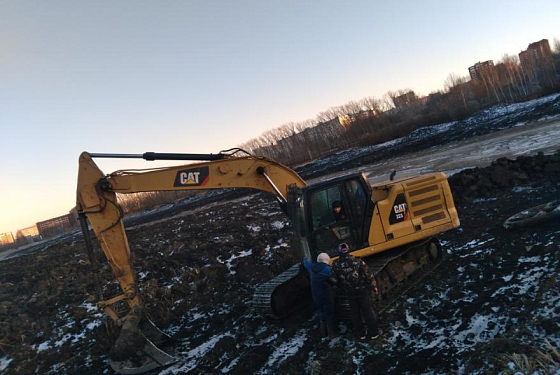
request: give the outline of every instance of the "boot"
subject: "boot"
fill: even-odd
[[[328,333],[327,326],[325,321],[320,321],[320,332],[322,337],[326,337]]]
[[[329,339],[330,338],[333,338],[337,336],[337,332],[336,327],[335,325],[326,325],[327,330]]]
[[[368,329],[367,334],[367,340],[374,340],[378,338],[379,336],[379,332],[377,326],[376,328]]]

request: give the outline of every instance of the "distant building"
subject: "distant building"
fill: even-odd
[[[332,143],[332,139],[339,139],[344,134],[347,129],[348,122],[347,115],[340,115],[335,118],[325,122],[320,123],[315,126],[307,128],[302,131],[291,136],[278,141],[278,145],[281,149],[288,150],[292,150],[296,148],[300,148],[305,145],[309,146],[313,144],[313,148],[319,150],[328,149],[328,144]],[[318,156],[308,149],[306,155],[311,158]]]
[[[73,229],[77,226],[77,222],[73,213],[69,213],[69,214],[61,216],[44,221],[36,223],[37,228],[40,235],[43,239],[51,237],[62,234],[68,232]]]
[[[487,76],[491,75],[494,70],[494,65],[493,60],[487,60],[489,61],[479,62],[470,67],[469,68],[469,73],[472,81],[473,80],[483,80],[485,76]]]
[[[306,129],[306,130],[310,129],[314,129],[313,132],[320,134],[332,136],[338,136],[342,134],[347,130],[346,127],[347,121],[344,121],[348,115],[340,115],[335,118],[326,122],[320,123],[313,127]]]
[[[437,104],[441,103],[444,99],[444,96],[442,92],[438,91],[437,91],[429,94],[427,98],[427,104],[430,105]]]
[[[547,62],[552,61],[552,52],[549,43],[547,39],[543,39],[543,40],[529,44],[527,50],[520,52],[519,55],[520,63],[523,68],[531,68],[534,66],[545,66]]]
[[[415,104],[418,100],[418,98],[414,91],[409,91],[395,98],[394,97],[393,102],[396,108],[399,108],[408,106],[412,104]]]
[[[272,145],[262,146],[257,148],[253,150],[253,154],[261,156],[265,156],[273,159],[277,159],[278,157],[277,158],[278,149],[277,144],[270,144]]]
[[[341,125],[342,126],[347,130],[352,123],[356,121],[366,120],[366,119],[377,116],[379,115],[379,111],[375,109],[369,109],[371,110],[362,111],[354,114],[344,115],[339,116],[339,121]]]
[[[475,93],[474,93],[472,81],[462,82],[457,84],[449,89],[449,93],[451,97],[458,98],[462,105],[466,108],[469,103],[475,99]]]
[[[34,242],[40,239],[40,235],[38,229],[36,225],[33,225],[33,226],[18,230],[16,233],[16,243],[21,244],[25,244],[29,243]]]
[[[345,133],[350,122],[350,117],[347,115],[340,115],[335,118],[325,122],[320,123],[315,126],[307,128],[300,132],[279,140],[274,144],[263,146],[252,151],[256,154],[269,157],[286,164],[292,164],[302,162],[320,156],[324,152],[329,150],[335,144],[343,143]]]
[[[14,243],[14,239],[12,234],[11,232],[8,232],[4,233],[0,233],[0,246],[10,245]]]
[[[558,79],[555,71],[551,48],[547,39],[543,39],[543,40],[529,44],[527,50],[519,52],[519,56],[520,64],[525,75],[526,75],[533,86],[546,87],[554,86]]]

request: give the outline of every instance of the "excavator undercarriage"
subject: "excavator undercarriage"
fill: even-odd
[[[378,293],[374,299],[374,308],[378,315],[391,305],[411,288],[418,283],[440,265],[443,259],[444,251],[436,237],[390,250],[364,259],[374,274],[378,285]],[[304,302],[310,300],[309,282],[307,273],[302,270],[300,265],[296,264],[273,279],[258,286],[255,290],[251,305],[256,313],[278,319],[286,317],[301,307]],[[336,291],[336,312],[337,318],[345,320],[350,319],[348,299],[342,291]]]
[[[436,237],[398,248],[364,259],[375,276],[379,293],[374,296],[374,310],[380,314],[394,303],[404,294],[440,265],[443,259],[444,251]],[[336,314],[339,319],[350,319],[349,305],[347,297],[344,293],[336,291]]]
[[[260,285],[256,288],[251,302],[251,306],[255,312],[261,315],[279,319],[286,317],[301,307],[302,301],[309,301],[311,296],[310,292],[308,275],[302,271],[300,264],[296,264],[291,267],[276,277]]]

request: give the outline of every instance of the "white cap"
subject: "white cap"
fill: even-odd
[[[317,258],[317,262],[325,263],[326,264],[330,264],[331,260],[329,255],[326,253],[320,253]]]

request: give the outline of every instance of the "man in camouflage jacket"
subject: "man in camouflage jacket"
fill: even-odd
[[[338,247],[339,259],[334,262],[331,271],[331,279],[334,284],[343,290],[348,297],[352,318],[355,335],[363,340],[368,339],[372,340],[378,337],[378,333],[377,318],[372,306],[373,298],[372,292],[378,293],[375,279],[373,274],[364,261],[349,254],[349,246],[345,243],[341,243]],[[364,327],[364,320],[367,327],[367,333]]]

